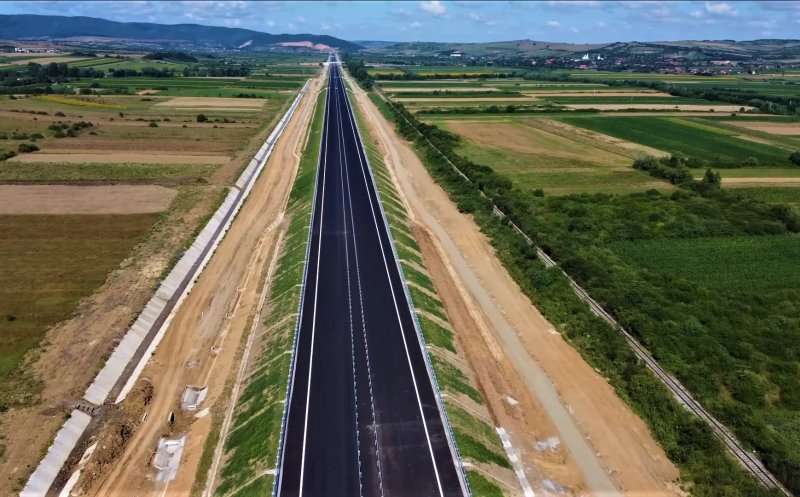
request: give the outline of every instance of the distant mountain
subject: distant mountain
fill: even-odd
[[[360,45],[327,35],[303,34],[271,34],[246,29],[186,24],[171,25],[151,23],[128,22],[124,23],[97,18],[38,15],[0,15],[0,38],[10,40],[47,40],[57,42],[86,42],[92,44],[114,44],[128,46],[165,46],[185,48],[263,50],[283,46],[314,48],[336,47],[347,50],[361,49]]]

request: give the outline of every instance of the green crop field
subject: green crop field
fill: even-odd
[[[643,93],[633,96],[604,96],[600,93],[596,95],[562,96],[543,96],[538,98],[556,103],[564,105],[577,104],[651,104],[678,105],[714,105],[714,103],[707,100],[677,97],[663,97],[653,96]]]
[[[726,291],[744,289],[751,291],[775,290],[800,287],[800,271],[796,270],[800,255],[800,235],[718,237],[659,240],[640,240],[613,244],[614,249],[625,258],[654,272],[662,272],[689,279],[713,290]]]
[[[753,187],[737,188],[736,193],[748,198],[758,200],[773,205],[788,204],[800,210],[800,187],[771,187],[763,186],[761,187]]]
[[[788,153],[784,150],[764,144],[747,141],[736,137],[733,132],[721,129],[715,129],[687,118],[644,116],[577,116],[560,118],[567,123],[668,152],[681,152],[693,158],[710,161],[720,160],[741,162],[750,157],[756,158],[761,164],[788,165]]]

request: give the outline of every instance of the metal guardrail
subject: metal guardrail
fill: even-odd
[[[626,341],[633,351],[668,389],[679,402],[705,422],[722,441],[735,459],[764,485],[769,488],[776,488],[788,497],[793,496],[755,455],[747,451],[729,430],[700,404],[678,380],[667,373],[645,347],[623,327],[579,285],[562,269],[562,274],[567,278],[573,290],[580,299],[586,302],[592,312],[622,333]],[[536,248],[537,255],[547,267],[553,267],[558,264],[539,247],[532,240],[526,233],[507,217],[505,213],[492,202],[493,212],[508,222],[512,228],[524,238],[528,244]],[[381,91],[376,92],[399,115],[438,153],[446,160],[456,172],[468,182],[473,183],[463,172],[404,116],[399,112],[389,99]],[[482,190],[478,190],[481,196],[491,201]]]
[[[437,405],[445,430],[451,452],[456,461],[459,472],[459,480],[466,495],[471,497],[472,493],[461,456],[455,441],[455,437],[443,401],[439,384],[435,374],[415,308],[408,287],[399,256],[396,250],[396,243],[392,234],[376,182],[372,173],[372,167],[369,162],[368,155],[364,149],[363,144],[364,142],[359,127],[355,126],[359,137],[370,178],[387,232],[391,242],[393,257],[401,278],[403,290],[413,319],[415,330],[425,361],[427,372],[434,388]],[[347,98],[348,107],[353,120],[357,124],[352,106]]]

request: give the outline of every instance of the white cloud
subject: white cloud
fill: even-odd
[[[418,21],[414,21],[409,24],[409,27],[414,28],[414,29],[422,27],[422,24]]]
[[[572,33],[576,33],[580,32],[580,29],[574,26],[573,26],[569,28]]]
[[[275,22],[271,20],[267,20],[265,23],[267,26],[271,28],[275,26],[276,24]]]
[[[420,9],[426,12],[438,16],[443,16],[446,12],[446,8],[443,3],[439,0],[431,0],[429,1],[424,1],[420,2]]]
[[[407,10],[402,8],[397,8],[389,11],[390,14],[396,17],[404,18],[408,18],[411,17],[411,13]]]
[[[705,2],[705,11],[710,14],[714,15],[729,16],[734,16],[738,15],[738,11],[729,4],[725,2],[714,3],[710,2]]]
[[[596,24],[597,27],[601,28],[605,28],[607,27],[607,23],[604,21],[598,21]]]
[[[698,19],[703,17],[703,12],[699,10],[695,10],[690,13],[690,15],[691,17],[698,18]]]
[[[550,27],[558,27],[560,26],[560,22],[554,20],[551,20],[547,21],[546,25]]]

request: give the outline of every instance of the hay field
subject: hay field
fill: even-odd
[[[448,117],[429,121],[463,137],[458,149],[459,153],[480,164],[488,164],[520,185],[532,189],[542,188],[547,194],[560,194],[590,192],[619,193],[652,189],[671,189],[671,186],[630,167],[634,157],[644,154],[643,150],[614,141],[603,140],[599,135],[575,132],[569,127],[554,125],[548,120],[542,120],[530,117],[514,117],[473,119],[463,116],[459,118]]]

